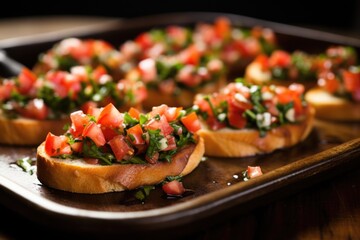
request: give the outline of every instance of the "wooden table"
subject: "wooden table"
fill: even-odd
[[[153,235],[159,239],[163,238],[202,239],[308,239],[360,239],[360,168],[355,168],[338,176],[291,193],[272,196],[257,207],[246,212],[233,212],[225,217],[213,219],[200,227],[198,230],[189,232],[185,229],[180,229],[176,232],[169,233],[165,236],[158,232]],[[6,39],[19,36],[30,35],[34,33],[42,33],[92,24],[97,24],[102,21],[110,21],[114,19],[98,18],[67,18],[46,20],[42,18],[36,19],[24,19],[0,22],[0,39]],[[65,237],[71,233],[59,232],[55,229],[49,229],[27,219],[1,205],[0,211],[3,222],[0,228],[0,239],[16,239],[23,235],[30,238],[37,237],[40,232],[43,237]],[[90,239],[95,236],[85,236]],[[79,237],[75,234],[71,237]],[[118,237],[122,237],[120,232]]]

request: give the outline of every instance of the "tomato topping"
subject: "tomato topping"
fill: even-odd
[[[25,94],[29,92],[33,87],[37,79],[36,75],[27,68],[24,67],[20,73],[18,77],[18,80],[19,84],[18,89],[21,94]]]
[[[110,146],[115,156],[117,161],[120,161],[133,155],[134,151],[126,142],[125,137],[122,135],[117,135],[117,136],[110,140],[108,143]]]
[[[45,104],[43,100],[44,99],[33,99],[32,101],[31,99],[21,111],[21,115],[24,117],[29,118],[40,120],[44,120],[48,117],[49,111],[48,107]]]
[[[349,71],[344,70],[343,72],[343,76],[345,87],[347,91],[352,92],[359,91],[360,87],[360,72],[356,73]]]
[[[72,123],[70,129],[70,133],[75,137],[76,137],[80,136],[83,132],[84,128],[90,121],[90,117],[82,112],[83,111],[79,110],[70,114],[70,118]]]
[[[181,107],[170,107],[164,112],[166,113],[164,113],[167,120],[169,122],[175,121],[180,115],[183,108]]]
[[[162,185],[162,188],[165,193],[169,195],[179,196],[183,194],[185,192],[185,188],[183,186],[182,182],[179,182],[178,180],[175,180],[168,182]]]
[[[120,113],[112,103],[106,105],[101,112],[98,118],[97,123],[101,124],[105,126],[112,127],[116,128],[121,126],[123,122],[123,114]]]
[[[100,127],[94,122],[89,122],[84,129],[82,135],[85,137],[89,137],[98,147],[100,146],[104,146],[106,142],[105,137]]]
[[[216,35],[220,38],[223,39],[227,39],[230,35],[231,28],[231,24],[228,18],[224,17],[220,17],[216,19],[214,26]]]
[[[140,111],[138,109],[131,107],[128,112],[129,115],[133,118],[139,120],[140,115]]]
[[[181,122],[182,122],[189,132],[194,133],[201,129],[201,125],[196,113],[195,112],[191,112],[191,113],[181,118]]]
[[[1,86],[0,84],[0,101],[3,101],[9,99],[11,95],[11,91],[12,92],[14,88],[15,90],[15,85],[13,81],[8,80],[4,80],[2,84]]]
[[[252,179],[253,178],[257,177],[263,174],[260,166],[254,166],[256,167],[248,166],[247,170],[247,174],[248,178]]]
[[[145,140],[143,138],[143,132],[140,124],[138,124],[132,127],[127,130],[127,134],[129,138],[129,139],[133,144],[137,145],[144,144],[145,142]]]
[[[285,68],[290,66],[291,62],[291,57],[289,53],[281,50],[277,50],[273,52],[269,59],[269,66],[272,67],[278,67]]]
[[[69,144],[68,146],[67,140],[68,140],[66,136],[58,136],[51,134],[53,133],[48,133],[45,142],[45,152],[50,156],[56,156],[66,154],[71,154],[72,152],[70,146]]]

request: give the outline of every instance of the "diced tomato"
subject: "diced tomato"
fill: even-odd
[[[95,158],[85,158],[83,159],[87,164],[91,164],[95,165],[99,164],[99,159]]]
[[[133,155],[134,151],[134,149],[132,148],[126,143],[125,138],[123,135],[118,135],[108,142],[108,143],[110,146],[115,156],[117,161],[119,161],[123,160],[123,159]]]
[[[97,103],[93,101],[89,101],[85,102],[83,105],[82,103],[81,110],[85,113],[91,115],[93,115],[88,112],[92,111],[95,108],[97,108]],[[91,107],[91,111],[90,109]]]
[[[24,67],[20,73],[18,77],[18,82],[19,84],[18,89],[21,94],[25,94],[29,92],[33,87],[37,79],[36,75],[27,68]]]
[[[130,140],[134,145],[145,144],[145,141],[142,136],[143,134],[142,128],[141,128],[140,124],[138,124],[132,127],[127,130],[127,135],[128,135]]]
[[[85,137],[89,137],[98,147],[103,146],[104,146],[106,142],[105,137],[100,127],[94,122],[89,122],[85,127],[82,135]]]
[[[106,142],[110,141],[112,139],[116,136],[119,135],[118,131],[117,131],[114,129],[110,127],[107,127],[102,125],[101,128],[102,131],[104,135]]]
[[[263,174],[260,166],[254,166],[256,167],[248,166],[247,171],[247,176],[251,179],[259,176]]]
[[[215,22],[214,26],[216,35],[220,38],[223,39],[229,38],[231,29],[231,24],[229,19],[225,17],[220,17],[216,19]]]
[[[3,101],[9,99],[11,95],[11,92],[15,89],[15,85],[13,81],[8,80],[4,80],[2,84],[0,86],[0,101]]]
[[[167,110],[168,110],[168,106],[164,104],[160,104],[162,105],[152,107],[152,111],[148,114],[150,117],[151,118],[155,117],[156,115],[160,115],[160,116],[164,115]]]
[[[110,103],[103,108],[98,118],[98,123],[103,125],[106,126],[115,128],[121,126],[123,122],[123,114],[120,113],[113,104]]]
[[[246,120],[243,116],[245,109],[238,108],[233,105],[235,104],[229,104],[228,113],[228,118],[229,124],[233,127],[240,129],[244,128],[246,124]]]
[[[88,72],[86,67],[84,66],[75,66],[70,69],[70,71],[71,75],[76,76],[76,77],[79,81],[86,82],[88,79]]]
[[[215,131],[226,127],[226,124],[224,122],[220,122],[219,120],[212,116],[207,118],[206,122],[210,129],[211,129]]]
[[[180,54],[180,58],[182,62],[183,63],[185,64],[196,65],[194,66],[198,65],[200,60],[201,54],[199,50],[196,46],[197,45],[192,45],[182,51]]]
[[[182,183],[183,182],[176,181],[178,180],[175,180],[168,182],[163,185],[162,186],[163,191],[167,194],[169,195],[180,196],[185,192],[185,189]]]
[[[179,48],[183,46],[187,41],[187,32],[185,28],[177,26],[170,26],[166,28],[166,32],[171,41],[171,43],[175,45],[176,48]]]
[[[166,137],[168,135],[172,133],[174,129],[171,127],[166,118],[163,114],[160,118],[160,120],[156,120],[155,118],[151,119],[146,125],[146,129],[148,129],[155,130],[160,129],[161,134]]]
[[[345,87],[347,91],[352,92],[359,91],[360,87],[360,71],[359,73],[355,73],[350,71],[343,71],[343,76]]]
[[[50,156],[56,156],[66,154],[71,154],[72,152],[70,146],[67,142],[67,137],[63,135],[59,136],[53,135],[53,134],[49,132],[47,135],[45,142],[45,152]]]
[[[197,115],[195,112],[191,112],[191,113],[181,118],[181,122],[182,122],[189,132],[194,133],[201,129],[201,125]]]
[[[303,84],[295,83],[291,83],[293,84],[290,84],[288,88],[295,93],[296,93],[296,95],[300,97],[305,91],[305,88]]]
[[[146,49],[152,46],[153,45],[153,41],[151,35],[148,33],[143,33],[141,34],[135,38],[135,42],[140,45],[142,49]]]
[[[103,75],[107,74],[107,71],[104,66],[100,65],[98,66],[94,69],[92,73],[92,77],[95,81],[99,82],[99,80]]]
[[[335,93],[339,88],[340,87],[340,83],[339,81],[334,74],[330,72],[331,73],[328,73],[320,74],[320,77],[317,82],[318,86],[319,86],[323,88],[327,91],[331,93]]]
[[[90,120],[89,116],[83,113],[83,111],[79,110],[80,111],[76,111],[70,114],[70,118],[72,123],[70,129],[70,133],[75,137],[77,137],[81,135],[83,131],[85,126],[90,122]]]
[[[139,62],[138,67],[139,68],[142,79],[145,83],[153,81],[157,78],[158,72],[157,74],[156,64],[154,60],[155,59],[147,58],[149,59],[145,59]]]
[[[304,109],[302,105],[302,101],[298,92],[294,91],[292,91],[286,87],[278,86],[276,89],[276,98],[278,102],[278,103],[283,104],[289,104],[287,103],[293,102],[296,115],[301,115]]]
[[[291,57],[289,53],[285,51],[281,50],[275,50],[271,55],[269,59],[269,66],[272,67],[276,67],[285,68],[289,66],[290,66],[291,62]]]
[[[128,112],[129,115],[133,118],[139,120],[140,115],[140,111],[138,109],[131,107]]]
[[[180,114],[183,108],[181,107],[169,107],[165,112],[165,114],[164,112],[166,118],[168,122],[175,121]]]
[[[190,87],[194,87],[200,84],[202,79],[201,78],[197,73],[196,75],[196,70],[194,66],[192,65],[185,65],[184,67],[180,69],[176,77],[178,81]]]
[[[71,148],[73,152],[77,152],[78,153],[82,152],[83,146],[83,142],[81,141],[77,141],[71,144],[70,145]]]
[[[253,61],[258,63],[260,64],[263,71],[265,71],[269,70],[269,59],[266,55],[262,54],[258,56],[257,56],[255,60]]]
[[[34,100],[30,100],[27,104],[22,110],[21,115],[28,118],[40,120],[44,120],[48,117],[49,111],[48,107],[45,104],[43,100],[44,99],[32,99]]]

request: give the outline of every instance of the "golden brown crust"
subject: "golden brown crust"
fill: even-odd
[[[158,89],[148,89],[148,96],[143,103],[144,109],[149,110],[154,106],[158,106],[162,104],[165,104],[171,107],[182,107],[186,108],[192,106],[195,95],[199,93],[207,94],[212,93],[218,90],[226,85],[226,80],[227,79],[223,78],[215,83],[210,83],[205,86],[197,91],[196,92],[184,89],[181,90],[181,95],[177,96],[170,94],[161,93]]]
[[[328,120],[343,121],[360,121],[360,103],[355,103],[342,98],[337,97],[331,94],[320,88],[313,88],[308,91],[305,95],[305,99],[316,109],[316,117]]]
[[[216,131],[211,131],[204,128],[197,133],[204,139],[205,145],[205,155],[219,157],[244,157],[259,154],[269,153],[275,150],[292,146],[298,143],[306,138],[312,130],[315,111],[312,107],[308,107],[308,113],[305,120],[298,124],[288,124],[271,130],[266,133],[265,137],[260,137],[259,131],[251,129],[236,130],[230,129],[224,129]]]
[[[48,132],[52,132],[54,134],[59,135],[64,132],[63,128],[65,124],[69,123],[69,119],[57,120],[36,120],[23,118],[13,119],[8,119],[0,116],[0,131],[1,135],[0,142],[2,144],[30,146],[37,146],[45,139]]]
[[[52,158],[47,155],[44,148],[44,142],[37,148],[37,175],[39,180],[45,185],[53,188],[71,192],[95,194],[102,193],[120,191],[134,189],[141,186],[158,184],[168,176],[186,175],[193,171],[199,163],[204,153],[204,144],[201,137],[196,145],[190,145],[178,152],[170,163],[164,162],[159,162],[155,164],[129,164],[125,165],[117,164],[109,165],[105,166],[88,164],[80,159],[75,160]]]

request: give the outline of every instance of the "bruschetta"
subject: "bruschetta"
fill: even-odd
[[[46,136],[49,131],[57,134],[61,133],[65,123],[69,121],[68,114],[73,111],[81,109],[85,110],[90,106],[102,107],[112,101],[116,107],[126,109],[130,107],[140,107],[141,103],[146,98],[146,90],[144,85],[140,82],[132,82],[129,80],[123,80],[115,82],[103,66],[99,66],[94,69],[82,66],[75,66],[69,71],[52,70],[41,76],[37,76],[27,68],[23,69],[19,76],[9,79],[3,79],[0,83],[0,122],[2,123],[0,127],[1,135],[0,143],[16,145],[30,145],[34,146],[40,144]]]
[[[304,86],[300,84],[293,84],[288,87],[271,85],[267,86],[250,85],[242,80],[229,84],[220,91],[209,95],[197,95],[195,99],[193,109],[197,112],[200,117],[203,127],[198,133],[204,140],[205,144],[205,154],[209,156],[222,157],[242,157],[273,152],[275,150],[293,146],[304,140],[309,134],[313,126],[314,109],[303,100]]]
[[[304,98],[311,104],[313,105],[316,110],[316,116],[323,119],[339,121],[360,121],[360,66],[353,66],[346,69],[341,69],[337,72],[325,71],[320,74],[319,73],[318,86],[307,91]]]
[[[204,144],[202,138],[198,136],[197,132],[200,128],[200,123],[195,112],[187,113],[178,107],[169,107],[165,105],[155,106],[151,112],[144,114],[133,108],[124,113],[120,113],[111,103],[103,108],[91,108],[86,115],[82,110],[71,113],[70,117],[72,121],[71,126],[64,134],[59,136],[49,133],[44,141],[37,149],[37,176],[41,183],[49,187],[69,192],[93,194],[136,189],[142,186],[154,185],[160,183],[170,176],[184,176],[192,172],[198,165],[204,153]]]
[[[328,48],[324,53],[314,54],[309,54],[299,50],[292,53],[282,50],[276,50],[269,56],[261,54],[252,62],[246,67],[245,74],[246,81],[256,84],[274,84],[289,85],[293,82],[302,82],[300,83],[311,82],[316,83],[318,76],[318,74],[324,71],[337,71],[339,68],[348,67],[356,63],[357,57],[355,50],[351,47],[347,46],[334,46]]]

